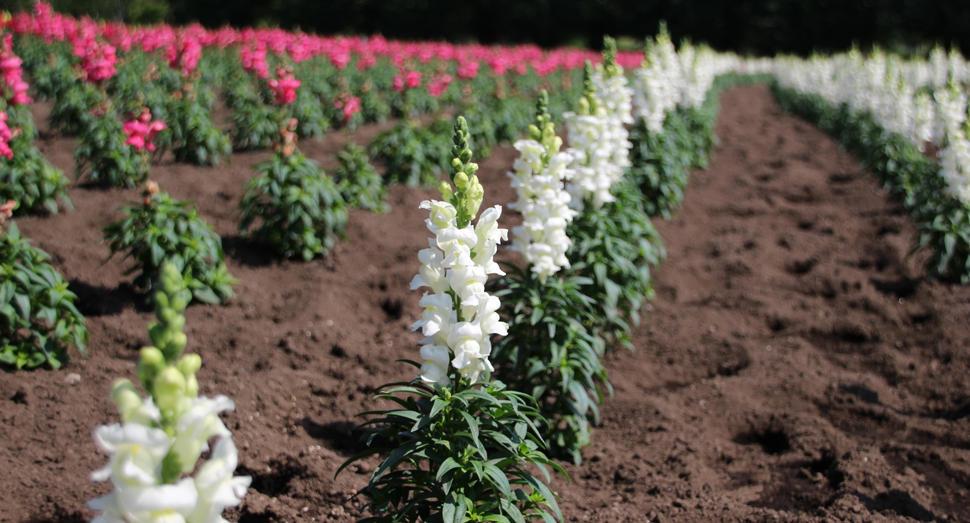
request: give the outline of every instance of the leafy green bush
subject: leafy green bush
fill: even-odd
[[[348,214],[338,186],[324,174],[313,160],[308,159],[297,150],[287,151],[285,146],[267,161],[256,166],[257,175],[246,186],[247,191],[240,203],[242,215],[239,231],[245,232],[259,220],[259,226],[253,234],[255,240],[270,247],[283,257],[309,260],[318,255],[327,255],[336,243],[338,236],[342,234],[348,218]]]
[[[94,123],[104,114],[107,101],[94,85],[78,80],[75,76],[74,83],[56,97],[48,118],[51,128],[66,135],[83,137],[95,127]]]
[[[644,299],[653,297],[653,281],[650,267],[656,267],[666,256],[661,239],[644,210],[638,189],[628,179],[614,185],[611,192],[617,200],[605,203],[599,210],[589,204],[567,227],[567,234],[572,240],[572,245],[567,255],[571,265],[571,273],[589,277],[592,281],[582,287],[582,294],[588,297],[596,307],[591,320],[586,326],[592,333],[605,339],[610,344],[618,343],[629,345],[630,334],[639,321],[639,311]]]
[[[176,160],[201,165],[218,165],[223,157],[228,157],[232,152],[232,145],[229,138],[218,129],[211,117],[211,98],[205,94],[208,88],[196,88],[179,92],[177,96],[171,97],[168,108],[170,116],[169,124],[172,132],[173,152]],[[196,95],[202,89],[202,96]]]
[[[14,200],[21,212],[41,212],[58,213],[58,201],[66,208],[73,210],[72,203],[68,195],[67,188],[70,182],[63,172],[49,163],[34,143],[36,129],[29,111],[25,106],[14,106],[5,108],[9,118],[8,127],[20,129],[20,133],[13,137],[8,144],[14,154],[12,159],[0,159],[0,201]]]
[[[110,111],[105,114],[94,118],[85,124],[89,126],[83,134],[79,135],[77,148],[75,152],[76,172],[75,176],[78,180],[85,178],[94,184],[132,188],[146,180],[150,169],[150,156],[145,152],[141,152],[126,144],[127,139],[121,121]]]
[[[369,162],[369,158],[365,150],[359,147],[353,142],[349,141],[344,148],[338,155],[339,166],[334,174],[334,180],[337,185],[344,200],[350,207],[363,209],[381,213],[389,211],[390,207],[386,202],[387,192],[382,178]]]
[[[84,355],[89,337],[84,318],[75,306],[76,295],[68,289],[68,284],[56,270],[45,261],[50,258],[46,253],[29,245],[29,241],[22,238],[15,223],[11,223],[8,231],[4,233],[0,229],[0,364],[17,368],[32,368],[47,364],[56,369],[67,359],[67,347],[74,346]]]
[[[549,456],[567,457],[578,465],[582,460],[580,449],[590,443],[590,424],[599,424],[598,405],[603,401],[603,388],[613,395],[601,360],[605,347],[603,339],[591,334],[584,325],[595,322],[591,312],[597,305],[581,290],[594,284],[591,279],[579,276],[565,278],[551,277],[542,282],[534,271],[507,265],[508,275],[493,283],[499,289],[493,294],[503,300],[503,306],[499,313],[509,326],[508,333],[494,345],[491,360],[496,367],[495,375],[512,389],[530,394],[537,402],[540,414],[548,423],[537,417]]]
[[[370,155],[385,164],[386,170],[385,179],[387,184],[402,183],[411,187],[436,185],[440,176],[448,167],[449,155],[451,144],[449,122],[441,120],[427,128],[420,128],[413,120],[406,120],[397,126],[376,136],[370,144]]]
[[[539,415],[528,395],[507,389],[501,382],[485,382],[478,388],[465,385],[453,391],[416,380],[410,383],[390,383],[374,398],[395,403],[401,408],[363,413],[376,416],[362,424],[367,430],[362,439],[368,443],[369,449],[350,458],[338,469],[338,473],[355,461],[374,454],[390,453],[372,474],[368,483],[360,492],[371,500],[365,507],[376,514],[367,520],[376,523],[406,522],[523,521],[539,518],[548,521],[562,520],[555,495],[543,482],[532,476],[527,466],[539,467],[549,482],[547,466],[565,474],[561,467],[547,458],[540,449],[541,439],[533,422]],[[394,395],[407,394],[406,400]]]
[[[150,294],[158,283],[163,264],[168,263],[174,266],[182,275],[186,288],[191,292],[194,299],[206,303],[220,303],[235,296],[231,286],[237,282],[227,270],[220,237],[198,215],[197,211],[186,202],[181,202],[158,190],[156,184],[149,182],[142,205],[134,203],[123,209],[124,218],[105,227],[104,235],[113,255],[122,252],[136,262],[125,274],[139,273],[134,282],[135,286],[147,290]]]

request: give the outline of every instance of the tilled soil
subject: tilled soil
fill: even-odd
[[[693,172],[683,210],[672,221],[656,223],[669,254],[656,276],[657,295],[634,338],[635,351],[610,354],[607,365],[616,396],[606,402],[582,466],[564,465],[572,481],[554,478],[566,521],[613,522],[836,522],[970,521],[970,355],[970,289],[926,279],[922,254],[908,255],[916,230],[899,205],[891,204],[873,176],[820,131],[782,112],[763,85],[726,91],[717,130],[720,141],[709,170]],[[370,396],[384,382],[410,378],[412,370],[394,360],[415,357],[417,336],[409,326],[420,314],[419,293],[407,289],[428,236],[418,204],[435,192],[394,186],[390,192],[391,213],[352,212],[346,238],[330,257],[306,263],[280,262],[237,232],[237,203],[261,153],[234,154],[231,164],[208,170],[162,161],[151,174],[175,198],[195,201],[203,217],[223,236],[230,270],[240,281],[237,298],[222,306],[191,306],[186,313],[190,349],[204,358],[199,378],[204,395],[227,394],[237,405],[225,418],[240,451],[239,473],[254,476],[246,500],[226,517],[244,522],[353,521],[359,516],[352,493],[364,484],[377,459],[333,477],[338,465],[360,448],[354,429],[357,412],[381,407]],[[91,332],[89,356],[74,358],[59,371],[0,372],[0,522],[75,522],[93,517],[84,501],[107,493],[109,485],[92,483],[87,476],[106,462],[91,440],[93,427],[119,419],[107,392],[117,377],[135,378],[134,366],[152,315],[123,273],[127,263],[109,257],[100,229],[121,216],[117,209],[138,192],[75,187],[70,191],[77,212],[16,220],[22,232],[47,253],[78,295]],[[514,196],[505,175],[517,153],[506,146],[480,162],[487,205],[508,203]],[[364,144],[381,128],[367,127],[351,135],[332,133],[323,141],[301,143],[304,153],[332,169],[333,155],[348,138]],[[38,143],[54,164],[71,172],[74,140],[44,134]],[[46,107],[34,108],[40,123]]]

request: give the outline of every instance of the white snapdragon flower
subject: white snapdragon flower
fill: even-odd
[[[171,440],[164,430],[134,423],[104,425],[97,427],[94,433],[94,441],[99,449],[110,456],[108,465],[92,473],[91,478],[95,481],[104,481],[111,479],[116,488],[126,486],[147,486],[156,484],[161,463],[171,448]]]
[[[522,153],[523,162],[515,162],[514,168],[528,163],[529,168],[508,173],[520,199],[511,206],[523,215],[523,224],[512,229],[514,237],[510,249],[520,252],[543,282],[564,267],[570,267],[565,255],[571,245],[571,241],[565,233],[565,228],[577,212],[569,207],[572,196],[564,189],[564,181],[573,177],[573,170],[569,168],[573,156],[567,152],[557,152],[550,157],[547,167],[543,165],[542,158],[547,152],[545,146],[535,140],[518,140],[513,146]],[[533,158],[538,158],[537,166]]]
[[[596,114],[584,115],[568,112],[564,116],[570,147],[567,151],[573,160],[569,167],[574,172],[566,184],[566,190],[571,196],[570,207],[578,211],[582,211],[584,203],[588,198],[596,208],[601,208],[603,204],[616,200],[610,191],[613,181],[613,174],[609,165],[612,140],[610,138],[610,130],[606,120],[604,109],[598,108]]]
[[[187,473],[192,471],[201,453],[208,450],[208,440],[212,437],[217,436],[221,438],[231,437],[231,434],[217,415],[222,412],[234,410],[234,404],[227,396],[219,395],[214,398],[200,397],[194,398],[188,409],[180,415],[175,427],[176,431],[172,451],[177,454],[183,467],[182,472]]]
[[[232,476],[238,464],[238,452],[231,438],[222,438],[217,442],[210,458],[199,470],[194,479],[194,484],[200,498],[188,520],[194,523],[225,523],[221,515],[226,508],[239,506],[251,482],[251,476]]]
[[[90,475],[94,481],[111,481],[114,491],[109,495],[89,501],[89,506],[100,513],[91,523],[222,523],[221,512],[227,507],[238,505],[252,479],[247,476],[231,476],[237,464],[237,454],[229,432],[218,417],[217,413],[232,409],[232,402],[224,396],[213,398],[194,398],[189,407],[177,419],[175,436],[171,436],[161,429],[134,422],[99,426],[94,433],[94,440],[99,449],[110,456],[108,464]],[[219,437],[215,450],[194,478],[184,478],[173,484],[163,484],[161,476],[162,463],[170,453],[178,454],[184,472],[193,470],[201,452],[208,449],[207,440],[214,435]],[[145,407],[151,407],[151,397],[142,401]]]
[[[420,329],[425,336],[420,342],[423,362],[418,376],[425,382],[447,386],[450,382],[449,365],[457,370],[463,377],[475,382],[480,378],[482,372],[493,370],[488,358],[491,351],[490,335],[507,333],[507,325],[497,319],[498,299],[485,292],[485,284],[489,274],[504,274],[493,258],[501,241],[507,240],[507,230],[497,227],[502,207],[495,206],[484,211],[476,224],[459,228],[457,222],[457,210],[449,203],[430,200],[421,203],[420,208],[429,210],[432,216],[426,221],[428,228],[435,236],[430,242],[431,247],[420,252],[419,259],[422,263],[417,276],[412,280],[411,288],[430,287],[433,292],[424,294],[419,304],[424,308],[421,319],[412,324],[412,330]]]
[[[117,490],[112,494],[92,501],[88,504],[93,508],[107,505],[106,514],[123,515],[122,521],[129,523],[197,523],[188,517],[194,510],[200,499],[192,478],[185,478],[175,484],[166,484],[142,487],[129,487]]]

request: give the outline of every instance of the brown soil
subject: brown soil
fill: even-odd
[[[806,522],[970,521],[970,375],[970,289],[924,279],[920,256],[906,256],[916,230],[899,206],[889,203],[873,176],[817,129],[782,113],[763,86],[725,92],[717,132],[721,140],[710,169],[693,173],[683,211],[671,221],[656,224],[666,241],[668,258],[657,275],[657,296],[635,337],[636,352],[613,353],[606,362],[617,394],[603,406],[603,425],[595,431],[583,466],[565,466],[572,480],[555,479],[566,521],[615,522],[797,521]],[[152,175],[174,197],[195,201],[202,215],[224,238],[230,270],[239,280],[238,297],[225,306],[192,306],[186,312],[190,349],[203,355],[202,394],[231,396],[237,408],[225,417],[240,450],[240,473],[254,476],[243,506],[226,516],[239,521],[353,521],[359,516],[350,495],[364,483],[376,460],[334,477],[335,468],[360,447],[354,430],[356,413],[377,407],[370,396],[381,383],[412,376],[398,358],[415,357],[417,337],[408,327],[420,314],[417,293],[407,290],[428,235],[418,203],[434,192],[393,187],[389,215],[352,212],[346,238],[329,258],[306,263],[280,262],[237,233],[237,203],[254,164],[267,153],[234,154],[232,164],[208,170],[162,161]],[[17,221],[24,234],[49,253],[78,296],[92,333],[89,357],[76,357],[60,371],[0,372],[0,522],[75,522],[92,517],[84,501],[107,493],[109,485],[92,483],[87,475],[105,462],[90,438],[95,425],[118,420],[107,392],[116,377],[135,378],[134,365],[151,317],[117,259],[109,260],[100,229],[120,216],[116,209],[138,192],[77,187],[71,191],[77,212]],[[516,153],[506,146],[481,163],[488,205],[508,202],[513,194],[504,175]],[[74,141],[47,136],[38,143],[54,164],[71,172]],[[304,152],[328,166],[347,136],[333,132],[325,141],[303,143]],[[349,137],[365,144],[377,129],[370,126]]]

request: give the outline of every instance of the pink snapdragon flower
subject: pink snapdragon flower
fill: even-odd
[[[480,65],[478,61],[473,60],[460,63],[457,72],[458,77],[463,80],[467,80],[475,78],[477,76]]]
[[[420,86],[422,73],[418,71],[406,71],[402,69],[399,73],[393,80],[392,89],[397,92],[401,92],[407,89],[412,89]]]
[[[282,105],[286,105],[295,101],[297,96],[296,89],[301,85],[301,81],[295,79],[291,68],[279,68],[277,71],[277,78],[269,80],[268,83],[276,98],[275,103]]]
[[[155,147],[152,142],[155,136],[161,131],[168,127],[163,121],[151,121],[151,114],[148,108],[144,108],[141,114],[134,120],[123,123],[123,129],[128,137],[126,144],[134,147],[136,151],[144,151],[142,150],[154,151]]]
[[[12,159],[14,155],[12,150],[9,146],[9,140],[11,140],[13,136],[12,130],[8,127],[7,123],[8,117],[6,112],[0,111],[0,155],[8,159]]]
[[[81,67],[84,71],[86,80],[93,83],[99,83],[114,76],[117,72],[115,65],[117,61],[116,50],[114,46],[108,44],[100,45],[93,36],[78,38],[74,43],[74,55],[81,57]]]
[[[27,95],[28,85],[22,78],[23,71],[21,66],[23,61],[13,53],[12,46],[12,35],[8,33],[3,39],[3,46],[0,50],[0,73],[9,92],[9,103],[12,105],[21,105],[33,102],[32,98]]]
[[[427,88],[429,92],[433,97],[438,98],[448,87],[453,80],[452,76],[448,74],[441,75],[428,84]]]
[[[179,70],[183,76],[188,76],[196,69],[198,62],[202,57],[202,46],[198,39],[190,36],[180,37],[177,42],[173,42],[165,48],[170,67]]]
[[[269,78],[269,67],[266,61],[266,49],[265,45],[257,44],[253,47],[242,47],[240,50],[240,57],[243,67],[247,72],[256,74],[257,78]]]
[[[333,101],[336,108],[343,110],[343,121],[344,125],[348,125],[354,115],[362,111],[361,98],[354,96],[345,95]]]

